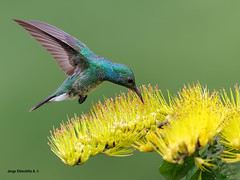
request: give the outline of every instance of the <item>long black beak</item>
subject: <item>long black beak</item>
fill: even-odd
[[[138,95],[144,105],[144,101],[143,101],[141,93],[139,91],[135,85],[132,90]]]

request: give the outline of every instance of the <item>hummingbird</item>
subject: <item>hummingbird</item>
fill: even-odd
[[[56,61],[59,67],[68,77],[56,91],[43,100],[37,105],[30,109],[30,113],[44,104],[50,102],[54,102],[66,100],[70,100],[78,98],[78,103],[81,104],[85,101],[88,95],[98,87],[105,81],[109,81],[116,84],[126,87],[133,91],[139,96],[139,97],[143,104],[144,102],[140,93],[136,86],[135,79],[133,72],[128,66],[122,64],[114,63],[104,58],[94,54],[87,46],[80,41],[74,37],[59,29],[51,25],[42,22],[36,21],[25,21],[17,19],[12,20],[16,22],[26,30],[34,39],[40,43],[42,47],[48,51]]]

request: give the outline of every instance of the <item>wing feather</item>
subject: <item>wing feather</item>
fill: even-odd
[[[62,70],[69,76],[73,75],[74,72],[75,74],[75,68],[79,71],[83,70],[87,66],[88,62],[86,62],[86,57],[85,57],[81,54],[82,48],[83,48],[87,47],[83,43],[61,30],[55,27],[48,24],[36,21],[24,21],[16,19],[12,19],[16,22],[21,26],[36,40],[51,54],[56,61],[61,70]],[[93,55],[94,55],[89,49],[89,57]],[[77,42],[78,46],[76,44]]]

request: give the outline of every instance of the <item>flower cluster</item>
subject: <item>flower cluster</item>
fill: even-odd
[[[89,114],[83,114],[80,118],[76,116],[65,123],[62,123],[60,129],[54,129],[49,138],[51,149],[65,164],[72,166],[86,162],[92,156],[102,153],[111,156],[126,156],[131,155],[133,150],[137,149],[143,152],[148,152],[157,151],[167,162],[182,164],[187,157],[193,156],[195,164],[202,170],[207,170],[206,166],[213,166],[212,159],[202,159],[198,152],[209,144],[212,144],[214,136],[222,135],[222,144],[228,148],[222,153],[222,160],[229,162],[233,162],[240,161],[240,113],[239,109],[240,101],[239,90],[236,86],[236,99],[231,91],[230,99],[225,91],[220,93],[216,91],[210,93],[207,88],[203,87],[198,83],[192,86],[184,86],[174,97],[168,93],[167,101],[157,86],[139,87],[144,101],[144,105],[139,99],[136,94],[131,91],[126,95],[123,93],[114,99],[106,99],[103,104],[100,102],[92,107]]]
[[[64,163],[71,166],[84,163],[92,156],[102,153],[111,156],[126,156],[132,153],[133,149],[131,145],[136,141],[144,137],[148,130],[157,129],[157,119],[164,119],[164,115],[157,115],[157,113],[152,113],[160,111],[159,107],[161,102],[159,101],[158,96],[152,88],[148,89],[146,87],[142,87],[141,89],[143,97],[145,101],[144,105],[135,94],[131,91],[126,95],[123,93],[114,99],[106,99],[104,105],[100,102],[94,106],[88,115],[84,115],[80,118],[76,117],[61,124],[61,128],[54,130],[49,138],[51,149]]]

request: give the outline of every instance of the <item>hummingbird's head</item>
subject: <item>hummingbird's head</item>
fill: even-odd
[[[136,86],[135,79],[134,75],[131,69],[125,65],[119,64],[114,63],[112,67],[112,72],[109,78],[109,82],[110,81],[119,85],[125,86],[126,87],[130,89],[136,93],[139,97],[143,103],[144,103],[141,95],[139,91]]]

